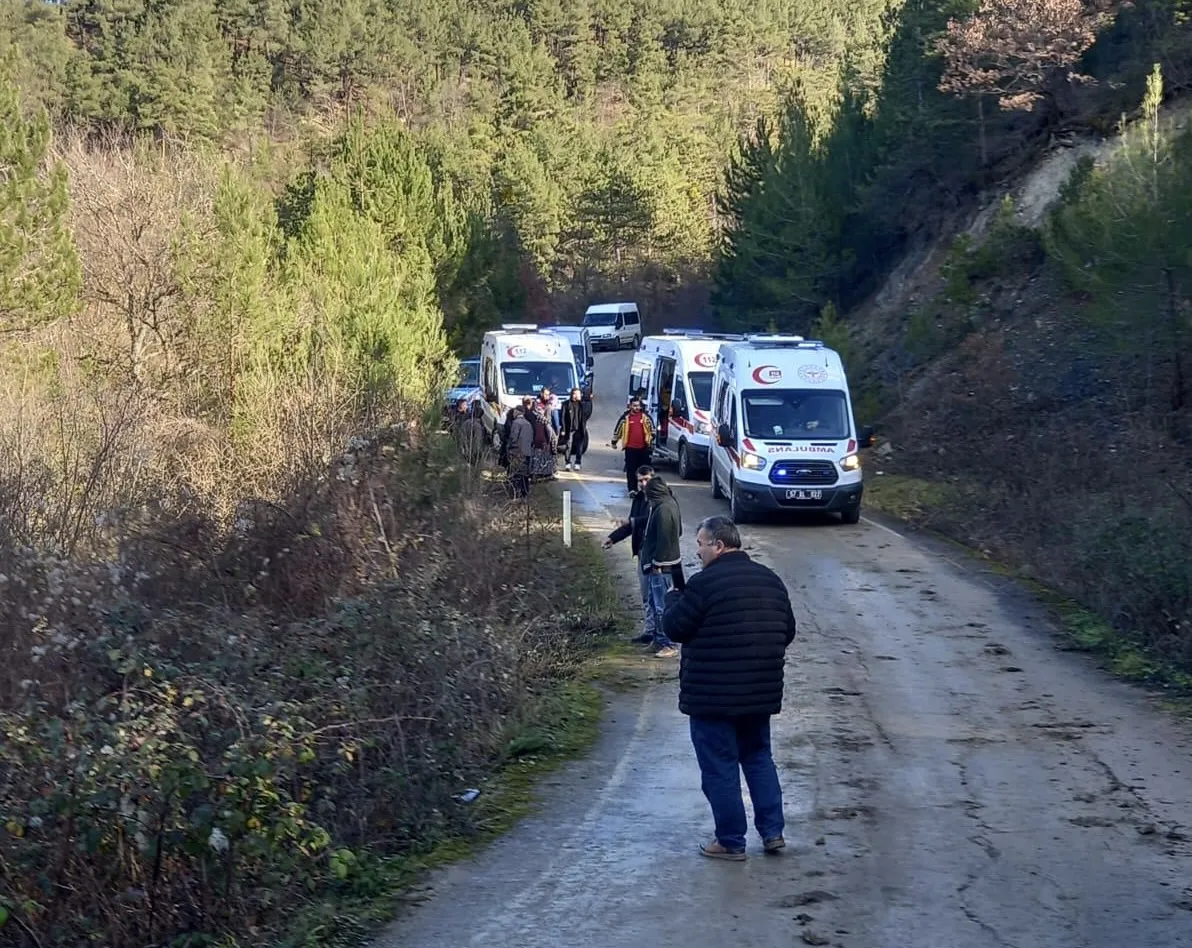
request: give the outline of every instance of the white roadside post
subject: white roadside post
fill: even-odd
[[[572,545],[572,525],[571,520],[572,492],[569,490],[564,490],[563,495],[563,538],[565,546],[569,549]]]

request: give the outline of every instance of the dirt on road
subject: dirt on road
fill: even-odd
[[[785,711],[774,720],[774,746],[786,800],[788,849],[780,858],[763,856],[756,838],[744,865],[701,859],[696,849],[712,832],[684,717],[677,711],[676,661],[643,656],[659,668],[659,682],[611,700],[605,733],[591,756],[563,771],[543,790],[541,811],[475,859],[436,876],[432,898],[393,924],[381,947],[591,948],[834,945],[851,948],[1171,948],[1192,946],[1192,726],[1169,715],[1141,690],[1110,680],[1083,656],[1063,651],[1043,611],[1013,585],[921,539],[911,540],[869,519],[854,527],[827,520],[742,527],[746,550],[781,574],[792,594],[800,633],[788,653]],[[593,447],[581,479],[564,474],[587,521],[603,531],[629,508],[619,458],[607,446],[628,372],[628,353],[598,356]],[[684,511],[684,563],[694,571],[694,529],[702,517],[728,511],[703,481],[686,482],[664,469]],[[608,554],[622,568],[630,562],[627,542]]]

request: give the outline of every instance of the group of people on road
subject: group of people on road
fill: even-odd
[[[533,481],[552,479],[557,476],[558,454],[563,453],[566,470],[580,471],[583,456],[589,445],[587,428],[592,412],[592,401],[578,388],[573,388],[567,401],[561,405],[548,387],[537,396],[525,396],[520,404],[507,413],[502,433],[499,463],[507,470],[516,497],[525,497]]]
[[[771,747],[771,718],[782,710],[785,652],[796,636],[796,622],[788,592],[778,575],[743,551],[738,527],[727,516],[710,517],[701,522],[695,536],[696,554],[703,568],[688,578],[684,574],[680,544],[683,532],[680,504],[668,484],[649,463],[656,431],[639,398],[633,397],[614,427],[612,447],[623,446],[630,512],[602,542],[606,550],[628,537],[635,562],[642,608],[642,630],[633,641],[648,647],[659,659],[679,657],[679,711],[688,716],[690,736],[701,775],[701,786],[712,811],[716,836],[699,849],[708,858],[745,861],[748,821],[740,786],[742,773],[752,800],[755,826],[766,854],[778,853],[785,847],[782,791]],[[508,413],[501,441],[500,463],[508,469],[516,495],[525,497],[532,479],[555,477],[557,453],[564,453],[567,470],[579,470],[587,446],[592,401],[575,388],[562,406],[547,388],[536,398],[528,396]],[[488,449],[480,402],[460,402],[453,425],[465,457],[479,461]]]
[[[501,429],[498,462],[506,471],[515,497],[527,496],[531,482],[556,478],[560,453],[567,471],[581,471],[583,457],[589,448],[588,426],[593,410],[592,399],[578,388],[573,388],[564,403],[547,387],[537,396],[524,396],[520,403],[507,412]],[[487,462],[491,443],[485,429],[483,400],[462,398],[447,413],[447,425],[456,440],[461,452],[471,465],[481,465]]]
[[[689,717],[690,736],[701,773],[701,785],[713,814],[716,837],[699,848],[703,856],[737,862],[746,859],[747,818],[740,786],[742,772],[753,804],[755,826],[767,854],[779,853],[785,846],[782,790],[771,750],[771,717],[781,711],[786,650],[796,636],[796,622],[788,592],[778,575],[743,552],[737,526],[726,516],[706,518],[695,533],[696,553],[703,568],[689,579],[684,576],[680,546],[682,522],[677,498],[651,465],[641,464],[634,471],[631,511],[603,541],[604,550],[629,537],[636,566],[643,612],[642,631],[633,641],[648,646],[659,659],[680,656],[679,710]],[[652,440],[649,419],[641,415],[640,402],[619,419],[613,440],[625,443],[627,456]]]

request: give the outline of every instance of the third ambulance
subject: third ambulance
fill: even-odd
[[[503,324],[502,330],[484,333],[481,351],[481,384],[485,393],[486,406],[484,423],[494,445],[499,445],[500,428],[509,409],[520,404],[524,396],[538,396],[546,386],[561,399],[566,398],[571,389],[578,386],[578,374],[570,341],[557,333],[539,329],[536,324]]]
[[[863,485],[859,449],[872,445],[872,432],[856,430],[848,384],[840,356],[821,342],[783,334],[752,334],[739,341],[721,343],[714,380],[711,416],[713,431],[711,484],[714,497],[730,499],[732,518],[740,524],[764,513],[791,510],[838,512],[845,524],[859,523]]]
[[[633,358],[630,376],[629,395],[643,398],[643,409],[656,424],[657,432],[653,455],[655,460],[676,463],[680,478],[690,479],[709,470],[712,427],[709,418],[713,378],[720,341],[745,338],[739,335],[707,333],[699,330],[668,328],[660,335],[645,337]]]

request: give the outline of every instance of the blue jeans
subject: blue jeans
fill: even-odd
[[[656,627],[653,610],[650,600],[650,593],[647,573],[643,573],[639,565],[638,572],[640,593],[642,604],[643,618],[642,635],[648,635],[652,639],[656,638]]]
[[[663,626],[662,618],[666,594],[672,587],[672,579],[669,570],[658,573],[646,573],[645,577],[647,586],[649,610],[652,615],[652,631],[654,638],[654,645],[660,648],[673,647],[674,643],[666,636]]]
[[[712,809],[717,841],[729,851],[743,851],[746,845],[747,819],[741,791],[741,775],[743,771],[754,809],[755,826],[763,841],[781,836],[784,829],[782,792],[771,750],[770,735],[770,715],[752,715],[733,718],[710,718],[690,717],[690,733],[702,777],[702,789]]]

